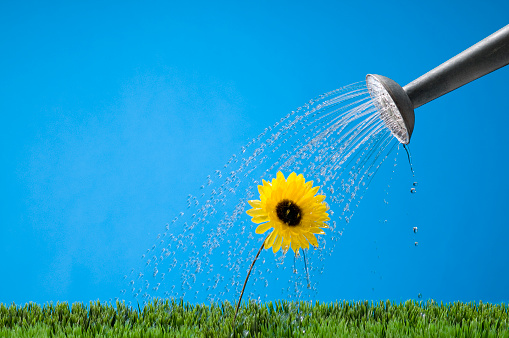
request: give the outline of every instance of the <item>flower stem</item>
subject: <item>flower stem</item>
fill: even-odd
[[[247,282],[253,267],[255,263],[259,256],[259,255],[263,248],[265,244],[265,242],[268,237],[268,235],[263,242],[254,259],[251,265],[245,280],[239,299],[236,308],[233,323],[235,324],[236,317],[240,306],[241,300],[243,296]]]
[[[303,255],[304,264],[306,272],[307,284],[308,289],[310,289],[311,288],[309,274],[307,267],[306,260],[305,252],[304,249],[301,248]]]

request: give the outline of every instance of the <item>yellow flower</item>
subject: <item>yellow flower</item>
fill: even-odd
[[[260,224],[254,232],[261,234],[272,228],[274,229],[264,242],[265,249],[272,247],[273,253],[281,249],[286,252],[290,247],[297,254],[300,248],[309,248],[309,243],[317,248],[318,244],[315,234],[326,234],[321,228],[329,228],[325,222],[330,220],[327,213],[328,208],[325,202],[325,195],[316,195],[320,186],[312,187],[314,181],[305,182],[304,176],[292,172],[286,180],[282,173],[278,172],[276,178],[269,182],[262,180],[264,185],[259,185],[260,200],[251,200],[247,202],[253,207],[246,213],[252,217],[252,222]]]

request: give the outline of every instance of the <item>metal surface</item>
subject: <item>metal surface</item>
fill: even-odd
[[[403,87],[387,77],[369,74],[366,77],[366,83],[372,99],[386,125],[400,142],[404,144],[409,143],[413,131],[415,118],[414,109],[419,107],[478,78],[509,64],[509,24],[491,35]]]
[[[441,96],[489,73],[509,64],[509,24],[501,29],[454,57],[403,87],[413,104],[414,109],[419,107]]]
[[[401,86],[394,81],[384,76],[369,73],[366,77],[366,81],[369,93],[380,115],[386,126],[390,129],[392,134],[397,138],[400,143],[408,144],[410,140],[413,131],[415,118],[413,106],[408,96]]]

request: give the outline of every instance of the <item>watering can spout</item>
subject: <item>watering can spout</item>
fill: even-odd
[[[409,97],[403,88],[397,83],[391,79],[381,75],[371,74],[367,74],[366,79],[367,87],[372,100],[386,126],[390,129],[392,134],[397,138],[400,143],[408,144],[410,140],[413,131],[415,118],[413,105]]]
[[[402,87],[392,80],[383,76],[368,74],[366,78],[368,89],[373,100],[382,117],[393,134],[402,144],[407,144],[410,140],[414,125],[414,109],[419,107],[470,82],[509,64],[509,24],[491,35],[408,84]],[[384,113],[389,122],[391,117],[399,118],[405,122],[404,126],[406,130],[396,128],[394,131],[384,118]],[[384,101],[388,101],[384,96],[389,95],[397,108],[402,110],[385,113],[380,109],[388,109]],[[397,133],[403,134],[408,133],[408,138],[398,137]],[[386,91],[378,92],[380,86]],[[408,99],[411,103],[411,110],[408,106]],[[391,122],[398,127],[397,123]]]

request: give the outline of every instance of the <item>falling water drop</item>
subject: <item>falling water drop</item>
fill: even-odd
[[[356,84],[323,95],[305,106],[288,115],[253,139],[226,163],[225,176],[218,170],[201,185],[199,197],[189,195],[186,205],[190,212],[180,213],[165,228],[168,232],[164,242],[160,238],[151,249],[158,253],[142,267],[131,297],[143,296],[145,302],[153,297],[180,298],[187,294],[195,298],[197,302],[230,299],[241,291],[244,274],[253,258],[256,250],[263,240],[254,233],[256,227],[245,213],[250,207],[247,201],[258,198],[257,186],[263,180],[270,181],[280,169],[285,174],[294,171],[305,175],[306,180],[312,180],[321,187],[320,193],[326,192],[330,218],[337,222],[342,221],[349,222],[378,169],[399,144],[386,127],[374,105],[364,84]],[[258,281],[249,292],[256,298],[269,284],[278,290],[289,282],[296,287],[284,291],[293,299],[315,296],[318,291],[313,279],[324,272],[325,259],[332,254],[336,240],[344,229],[338,228],[339,232],[332,228],[331,241],[325,245],[325,240],[320,238],[318,248],[307,251],[307,269],[303,266],[304,262],[300,259],[294,269],[283,254],[266,251],[253,272]],[[150,285],[143,275],[154,285],[143,294],[141,288]],[[309,271],[309,278],[303,278],[303,271]],[[271,269],[266,269],[265,260]]]
[[[403,144],[403,146],[407,154],[408,162],[410,167],[411,173],[412,171],[412,176],[415,176],[415,174],[412,163],[410,150],[408,145]]]

